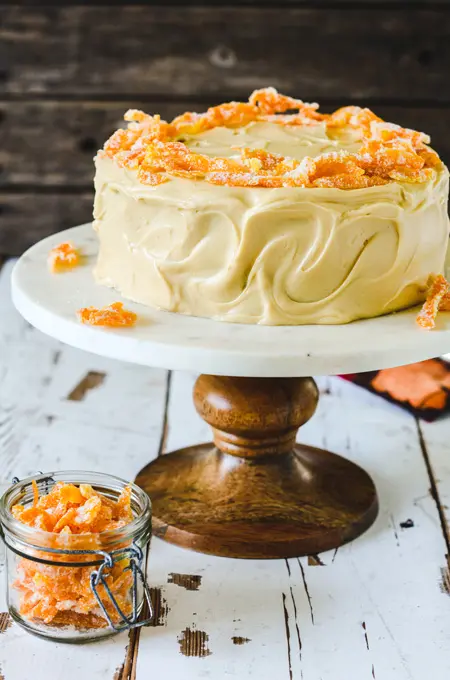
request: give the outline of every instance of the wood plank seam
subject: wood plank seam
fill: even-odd
[[[290,586],[290,593],[293,607],[294,611],[294,622],[296,630],[298,644],[300,657],[300,662],[301,660],[301,656],[302,644],[300,632],[298,622],[297,611],[297,607],[293,591],[292,586]]]
[[[305,572],[302,564],[300,558],[297,558],[298,563],[301,571],[303,583],[304,585],[305,591],[307,598],[310,611],[311,621],[314,626],[315,621],[314,620],[314,615],[311,597],[309,591],[307,583],[306,578]]]
[[[282,592],[282,603],[284,615],[287,647],[288,662],[289,670],[289,676],[290,680],[293,680],[292,664],[291,653],[290,634],[289,625],[289,616],[286,605],[286,596],[284,592]]]
[[[430,493],[435,503],[439,518],[443,535],[447,549],[447,560],[450,553],[450,531],[446,519],[443,504],[440,498],[437,484],[430,458],[419,420],[415,418],[417,429],[420,447],[426,468],[430,483]]]
[[[367,626],[365,621],[362,622],[362,627],[367,651],[370,652],[370,648],[367,629]],[[371,668],[371,672],[372,676],[375,680],[376,677],[375,672],[375,667],[373,663],[372,662]]]
[[[443,9],[447,0],[340,0],[336,2],[332,0],[279,0],[276,6],[282,9],[289,9],[297,4],[306,9],[332,9],[338,7],[342,9],[353,9],[359,6],[363,6],[364,10],[368,11],[382,7],[386,9],[407,9],[412,5],[418,8],[422,7]],[[243,7],[251,7],[255,5],[265,7],[273,4],[273,0],[219,0],[217,6],[229,7],[239,9]],[[82,2],[77,3],[72,0],[46,0],[45,6],[54,7],[68,5],[85,4]],[[97,0],[96,6],[101,7],[106,5],[116,7],[125,4],[122,0]],[[42,5],[41,0],[27,0],[23,4],[30,8]],[[166,5],[178,7],[188,3],[178,0],[166,0]],[[149,0],[134,0],[132,4],[138,7],[147,5]]]
[[[419,419],[415,417],[421,451],[425,464],[430,482],[430,493],[436,505],[442,531],[447,550],[445,557],[446,562],[445,566],[441,568],[441,582],[440,586],[443,593],[450,595],[450,529],[446,519],[445,509],[440,497],[437,482],[420,423]]]
[[[167,616],[169,612],[167,601],[163,596],[163,587],[150,587],[150,593],[153,611],[152,620],[150,624],[151,627],[167,626]]]
[[[125,111],[128,104],[137,102],[167,106],[175,104],[184,106],[183,112],[186,108],[201,106],[207,107],[228,100],[240,100],[244,95],[232,91],[213,94],[180,93],[173,96],[165,92],[161,94],[140,92],[134,93],[129,93],[118,91],[105,94],[99,92],[95,93],[73,92],[65,93],[25,92],[7,92],[1,93],[1,103],[36,103],[59,104],[63,103],[102,104],[106,105],[123,103]],[[424,97],[410,97],[406,99],[401,97],[369,96],[363,96],[350,94],[345,96],[345,103],[366,107],[378,106],[400,106],[421,108],[430,106],[436,108],[449,109],[450,101]],[[343,96],[326,96],[320,96],[321,107],[330,107],[337,108],[342,105]]]
[[[166,445],[168,436],[169,428],[168,412],[170,395],[171,391],[172,371],[167,371],[166,383],[165,398],[164,407],[164,411],[162,429],[162,437],[161,435],[157,456],[159,457],[166,452]]]
[[[139,647],[141,628],[130,630],[129,637],[129,643],[127,647],[124,661],[122,665],[115,673],[113,680],[135,680],[136,676],[136,670]],[[170,393],[171,386],[172,372],[168,371],[166,376],[166,380],[163,417],[162,422],[161,434],[159,443],[157,457],[162,456],[165,450],[168,432],[168,413]],[[148,616],[148,610],[146,603],[145,603],[139,619]],[[154,607],[154,617],[156,614],[156,610]]]
[[[133,629],[129,634],[129,644],[127,645],[124,662],[116,671],[112,680],[136,680],[137,659],[142,628]],[[166,625],[166,618],[169,610],[166,601],[162,596],[161,588],[151,588],[150,591],[153,613],[152,621],[149,625],[153,627]],[[148,617],[149,613],[147,603],[145,602],[139,618],[141,620]]]
[[[292,654],[289,623],[289,614],[286,605],[286,597],[284,591],[282,594],[283,609],[285,622],[287,642],[287,648],[289,672],[290,679],[293,679]],[[293,610],[293,616],[298,647],[298,653],[300,664],[302,664],[302,642],[298,620],[298,613],[297,604],[292,586],[293,585],[289,585],[290,594]],[[291,572],[289,560],[285,558],[285,563],[290,580],[291,578]],[[300,669],[301,678],[303,678],[303,671]]]
[[[387,9],[396,8],[405,10],[412,5],[419,8],[423,5],[427,8],[442,8],[448,0],[341,0],[337,1],[329,0],[279,0],[277,7],[281,9],[288,9],[297,4],[306,9],[329,9],[337,6],[341,9],[353,9],[361,5],[367,11],[381,7]],[[219,0],[218,6],[237,8],[244,7],[251,7],[255,5],[265,7],[273,4],[273,0]],[[78,4],[84,5],[83,1],[77,3],[72,0],[46,0],[45,5],[51,7]],[[123,0],[97,0],[95,5],[99,7],[106,6],[120,6],[124,4]],[[187,4],[181,0],[167,0],[165,5],[177,7]],[[27,0],[23,4],[31,8],[42,4],[41,0]],[[148,4],[148,0],[134,0],[133,5],[140,7]]]

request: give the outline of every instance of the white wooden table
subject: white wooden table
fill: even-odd
[[[289,680],[448,680],[450,673],[450,539],[447,521],[450,516],[450,419],[432,424],[418,423],[412,416],[344,381],[334,378],[319,380],[322,396],[316,416],[299,431],[301,441],[330,449],[360,463],[377,483],[381,508],[376,524],[360,539],[334,552],[308,558],[273,561],[239,561],[194,554],[153,539],[148,575],[157,609],[154,626],[92,645],[74,646],[54,644],[29,636],[0,613],[0,679],[5,680],[151,680],[235,679]],[[107,471],[131,480],[144,464],[156,455],[210,438],[209,430],[196,414],[189,396],[195,376],[119,363],[66,347],[32,329],[14,310],[10,301],[9,282],[12,263],[6,262],[0,274],[0,485],[7,485],[14,475],[22,477],[39,470],[76,468]],[[0,612],[6,611],[4,582],[0,583]],[[0,548],[0,580],[4,580],[4,551]],[[410,528],[400,528],[408,518],[415,524]]]

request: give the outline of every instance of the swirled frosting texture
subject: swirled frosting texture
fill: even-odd
[[[449,234],[447,211],[448,173],[445,168],[435,171],[433,180],[423,183],[390,183],[365,189],[343,190],[332,188],[260,188],[215,186],[204,181],[178,178],[157,186],[139,184],[135,173],[104,157],[96,160],[94,227],[99,235],[100,249],[95,275],[97,282],[117,288],[127,299],[172,311],[233,322],[276,325],[337,324],[377,316],[422,302],[430,273],[443,273]],[[332,141],[320,125],[290,131],[271,123],[254,123],[244,130],[216,129],[186,140],[189,145],[213,155],[225,155],[235,135],[238,145],[253,146],[299,158],[316,155],[335,148],[353,150],[360,142],[350,133]]]

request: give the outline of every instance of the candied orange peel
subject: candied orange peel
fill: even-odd
[[[81,261],[80,251],[70,242],[64,242],[53,248],[50,252],[48,258],[48,262],[51,273],[58,273],[69,270],[79,265]]]
[[[450,311],[450,286],[444,275],[430,276],[430,281],[429,288],[426,300],[420,312],[417,317],[417,321],[418,325],[427,330],[431,330],[435,327],[437,315],[439,311]]]
[[[36,482],[33,482],[33,504],[27,508],[19,504],[12,507],[11,512],[15,519],[33,528],[50,532],[49,547],[55,546],[51,539],[58,538],[60,547],[70,550],[72,537],[77,536],[76,550],[98,548],[102,545],[100,537],[103,532],[126,527],[133,519],[131,504],[131,487],[126,487],[115,501],[98,492],[88,484],[75,485],[61,482],[56,483],[48,494],[40,496]],[[80,628],[102,628],[107,625],[90,585],[91,572],[96,567],[86,566],[60,566],[41,563],[32,559],[22,558],[18,566],[18,576],[13,585],[19,594],[19,609],[22,616],[31,621],[41,622],[55,626],[70,625]],[[130,613],[132,609],[132,572],[126,569],[129,563],[128,557],[115,562],[106,574],[106,582],[123,612]],[[116,621],[117,615],[104,590],[103,586],[99,586],[100,595],[108,613]],[[59,558],[65,562],[91,560],[91,555],[65,555]],[[58,560],[58,556],[46,554],[44,547],[37,556],[46,559]]]
[[[293,187],[355,189],[381,185],[392,181],[407,182],[426,182],[442,164],[436,152],[426,145],[431,141],[424,133],[402,127],[384,121],[369,109],[353,106],[343,107],[330,114],[319,113],[317,104],[304,102],[279,93],[272,87],[254,91],[247,102],[231,102],[212,107],[202,114],[187,112],[169,122],[137,110],[130,110],[124,115],[129,129],[118,129],[105,144],[99,155],[110,157],[120,166],[137,171],[139,182],[149,185],[157,185],[168,181],[173,177],[201,179],[217,185],[244,187],[264,187],[268,188]],[[195,135],[217,127],[237,128],[263,120],[286,126],[300,126],[322,124],[330,131],[347,127],[360,132],[361,148],[355,153],[343,152],[322,154],[314,158],[307,157],[300,161],[259,150],[241,149],[241,159],[212,157],[193,152],[183,141],[184,136]]]
[[[12,506],[11,513],[15,519],[34,528],[43,530],[48,532],[59,533],[65,528],[65,533],[76,534],[97,533],[122,527],[129,523],[133,518],[130,504],[131,492],[131,487],[126,487],[117,501],[113,501],[97,491],[91,486],[87,484],[74,485],[69,483],[57,482],[48,494],[40,496],[37,483],[33,480],[32,484],[33,494],[33,504],[28,507],[18,504]]]
[[[82,323],[95,326],[116,327],[131,327],[135,325],[137,320],[137,314],[124,308],[123,303],[119,302],[115,302],[110,305],[100,309],[93,307],[81,308],[77,313],[79,319]]]

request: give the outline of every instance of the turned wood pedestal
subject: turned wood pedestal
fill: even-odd
[[[235,378],[201,375],[194,386],[194,403],[199,414],[212,428],[214,443],[194,446],[161,456],[143,469],[135,480],[152,498],[154,534],[172,543],[198,551],[222,556],[246,558],[277,558],[312,554],[337,547],[359,536],[374,522],[378,507],[375,487],[367,473],[350,461],[327,451],[295,443],[297,431],[314,413],[319,398],[313,378]]]

